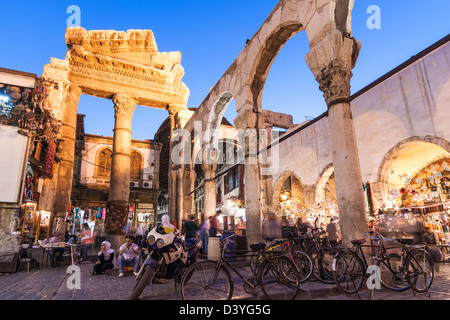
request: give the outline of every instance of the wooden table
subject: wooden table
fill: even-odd
[[[41,263],[41,268],[43,268],[45,263],[45,266],[47,266],[47,262],[49,257],[49,250],[54,249],[63,248],[64,250],[63,256],[67,250],[70,254],[71,260],[71,264],[74,265],[76,261],[77,251],[77,245],[75,244],[68,244],[66,243],[64,247],[58,247],[50,245],[44,245],[40,247],[43,249],[43,253]]]

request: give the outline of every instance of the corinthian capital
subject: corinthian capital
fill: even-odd
[[[118,94],[113,97],[114,107],[116,115],[119,114],[126,115],[130,117],[132,117],[132,115],[138,102],[137,98],[126,94]]]
[[[351,91],[350,80],[352,76],[352,69],[350,65],[342,61],[335,60],[321,70],[316,76],[316,80],[318,81],[320,90],[323,92],[327,105],[330,106],[334,103],[345,101],[350,97]]]
[[[360,50],[361,44],[357,39],[349,37],[336,30],[332,30],[318,42],[313,45],[310,51],[306,56],[306,61],[314,75],[319,85],[320,90],[324,93],[324,97],[328,107],[340,102],[347,102],[350,96],[350,80],[352,76],[352,70],[355,65]]]

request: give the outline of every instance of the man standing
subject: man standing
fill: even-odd
[[[207,255],[207,250],[209,239],[209,233],[210,223],[210,219],[205,219],[201,225],[200,235],[200,239],[202,243],[202,253],[205,255]]]
[[[134,275],[136,275],[139,267],[139,249],[138,245],[132,242],[132,238],[129,234],[125,238],[125,243],[119,249],[118,265],[119,269],[119,277],[124,277],[124,267],[129,267],[134,266]]]
[[[198,225],[195,221],[195,217],[193,216],[191,216],[189,221],[186,222],[185,227],[186,233],[185,238],[187,239],[192,238],[196,238],[196,234],[199,228],[198,229]]]
[[[331,218],[329,223],[326,228],[326,231],[328,235],[328,239],[331,245],[337,245],[339,237],[338,232],[337,226],[335,222],[334,218]]]

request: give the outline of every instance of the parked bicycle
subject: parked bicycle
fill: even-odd
[[[300,239],[295,247],[295,250],[299,249],[305,252],[312,259],[314,267],[313,268],[313,277],[323,283],[330,284],[334,283],[334,279],[332,265],[333,260],[339,251],[339,248],[332,246],[325,235],[327,233],[321,228],[311,228],[311,231],[304,232],[300,232]]]
[[[412,245],[413,239],[401,239],[397,238],[389,239],[376,232],[371,232],[375,236],[364,235],[373,241],[371,245],[364,245],[366,239],[354,240],[351,242],[353,246],[347,249],[341,250],[334,260],[333,265],[335,283],[343,291],[348,294],[358,293],[363,284],[364,280],[369,278],[373,272],[378,270],[379,280],[380,284],[386,288],[396,291],[404,291],[411,288],[416,292],[427,292],[431,286],[434,278],[434,270],[432,258],[425,250],[425,245]],[[368,247],[373,249],[372,272],[368,272],[369,268],[366,258],[363,251],[363,247]],[[394,246],[386,247],[385,242],[397,243],[401,246]],[[372,286],[369,293],[371,298],[374,287]],[[400,253],[387,253],[393,250],[400,251]]]
[[[304,283],[310,279],[313,273],[314,267],[313,261],[309,255],[302,251],[297,249],[293,249],[298,240],[293,233],[286,233],[288,240],[278,239],[273,238],[275,237],[265,237],[264,239],[267,243],[266,248],[267,252],[265,251],[256,251],[251,255],[250,262],[250,267],[253,273],[256,270],[258,265],[260,265],[267,255],[267,254],[276,253],[282,254],[286,256],[292,260],[296,266],[299,274],[300,279],[300,283]]]
[[[211,260],[198,262],[189,267],[183,275],[181,281],[181,296],[183,300],[229,300],[232,298],[234,289],[234,282],[229,270],[233,271],[244,281],[243,285],[245,292],[255,295],[259,294],[257,291],[260,287],[268,300],[290,300],[295,299],[299,289],[300,281],[296,266],[290,259],[283,255],[267,253],[264,243],[251,245],[251,250],[260,252],[264,257],[253,272],[252,278],[248,279],[244,276],[226,260],[225,253],[228,244],[234,242],[231,238],[237,236],[234,234],[220,241],[220,257],[216,262]]]

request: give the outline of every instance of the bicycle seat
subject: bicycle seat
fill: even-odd
[[[258,251],[262,249],[265,249],[265,244],[263,243],[259,243],[257,244],[251,244],[250,247],[252,251]]]
[[[185,239],[187,240],[183,243],[183,247],[186,252],[188,252],[195,248],[197,245],[201,240],[193,239]]]
[[[409,245],[413,243],[413,239],[407,238],[405,239],[397,239],[397,240],[400,244]]]
[[[275,237],[266,237],[268,236],[264,237],[264,240],[269,241],[271,241],[275,239]]]
[[[367,241],[364,239],[360,239],[356,240],[352,240],[351,243],[354,245],[361,245],[365,243]]]

